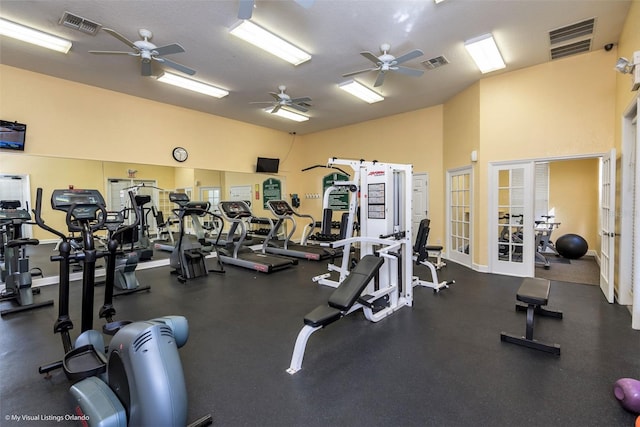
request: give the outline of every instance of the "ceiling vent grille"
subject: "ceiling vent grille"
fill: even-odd
[[[591,50],[591,39],[587,39],[580,41],[560,46],[551,48],[551,59],[553,60],[581,53],[587,52]]]
[[[82,32],[88,34],[92,35],[96,35],[98,31],[102,28],[102,25],[79,16],[66,11],[65,11],[62,17],[59,22],[59,24]]]
[[[557,59],[590,51],[595,27],[595,18],[591,18],[586,20],[549,31],[550,53],[551,60]]]
[[[438,68],[444,65],[449,64],[449,62],[445,57],[441,55],[442,56],[435,57],[421,62],[425,68],[432,70],[433,69]]]
[[[586,20],[550,31],[549,34],[550,44],[552,45],[565,42],[579,38],[588,37],[593,35],[595,24],[595,18],[591,18]]]

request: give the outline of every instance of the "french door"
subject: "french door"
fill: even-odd
[[[472,238],[473,234],[472,229],[472,208],[473,204],[472,191],[473,186],[472,179],[472,167],[468,167],[447,172],[447,204],[448,208],[447,217],[447,258],[472,268]]]
[[[613,148],[610,153],[608,153],[602,157],[601,166],[601,187],[600,218],[601,224],[600,231],[601,239],[600,262],[600,287],[606,298],[609,303],[614,303],[614,272],[615,238],[615,227],[616,221],[615,204],[616,190],[615,192],[616,174],[616,152]]]
[[[533,214],[534,188],[534,166],[532,161],[525,163],[497,164],[490,164],[490,183],[489,240],[489,266],[492,273],[529,277],[534,277],[535,242]]]

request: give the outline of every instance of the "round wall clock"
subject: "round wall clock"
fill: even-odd
[[[183,162],[187,160],[188,156],[188,153],[186,149],[182,147],[175,147],[173,150],[172,154],[174,159],[179,162]]]

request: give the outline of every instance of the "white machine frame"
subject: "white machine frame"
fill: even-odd
[[[340,276],[337,281],[329,280],[329,273],[318,276],[313,279],[317,283],[334,287],[339,286],[349,274],[350,249],[353,244],[359,246],[361,256],[376,254],[386,259],[379,272],[379,281],[372,280],[363,292],[369,302],[388,297],[384,307],[375,310],[357,302],[343,315],[362,309],[366,318],[373,322],[378,322],[400,309],[413,304],[413,259],[411,222],[412,184],[412,165],[383,163],[375,161],[351,160],[331,158],[328,162],[328,167],[339,165],[349,166],[354,172],[354,180],[337,182],[325,191],[325,202],[331,192],[339,186],[353,186],[350,195],[348,229],[352,231],[359,199],[360,199],[360,236],[347,238],[328,244],[332,247],[343,247],[342,261],[340,265],[328,264],[329,271],[339,272]],[[295,345],[288,373],[293,375],[300,370],[309,337],[322,326],[305,325],[298,334]]]

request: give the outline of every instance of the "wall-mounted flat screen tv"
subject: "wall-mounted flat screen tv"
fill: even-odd
[[[3,120],[0,120],[0,149],[8,149],[24,151],[26,131],[27,125],[16,122],[11,122]]]
[[[256,172],[271,173],[277,173],[279,168],[279,158],[268,158],[258,157],[257,159]]]

